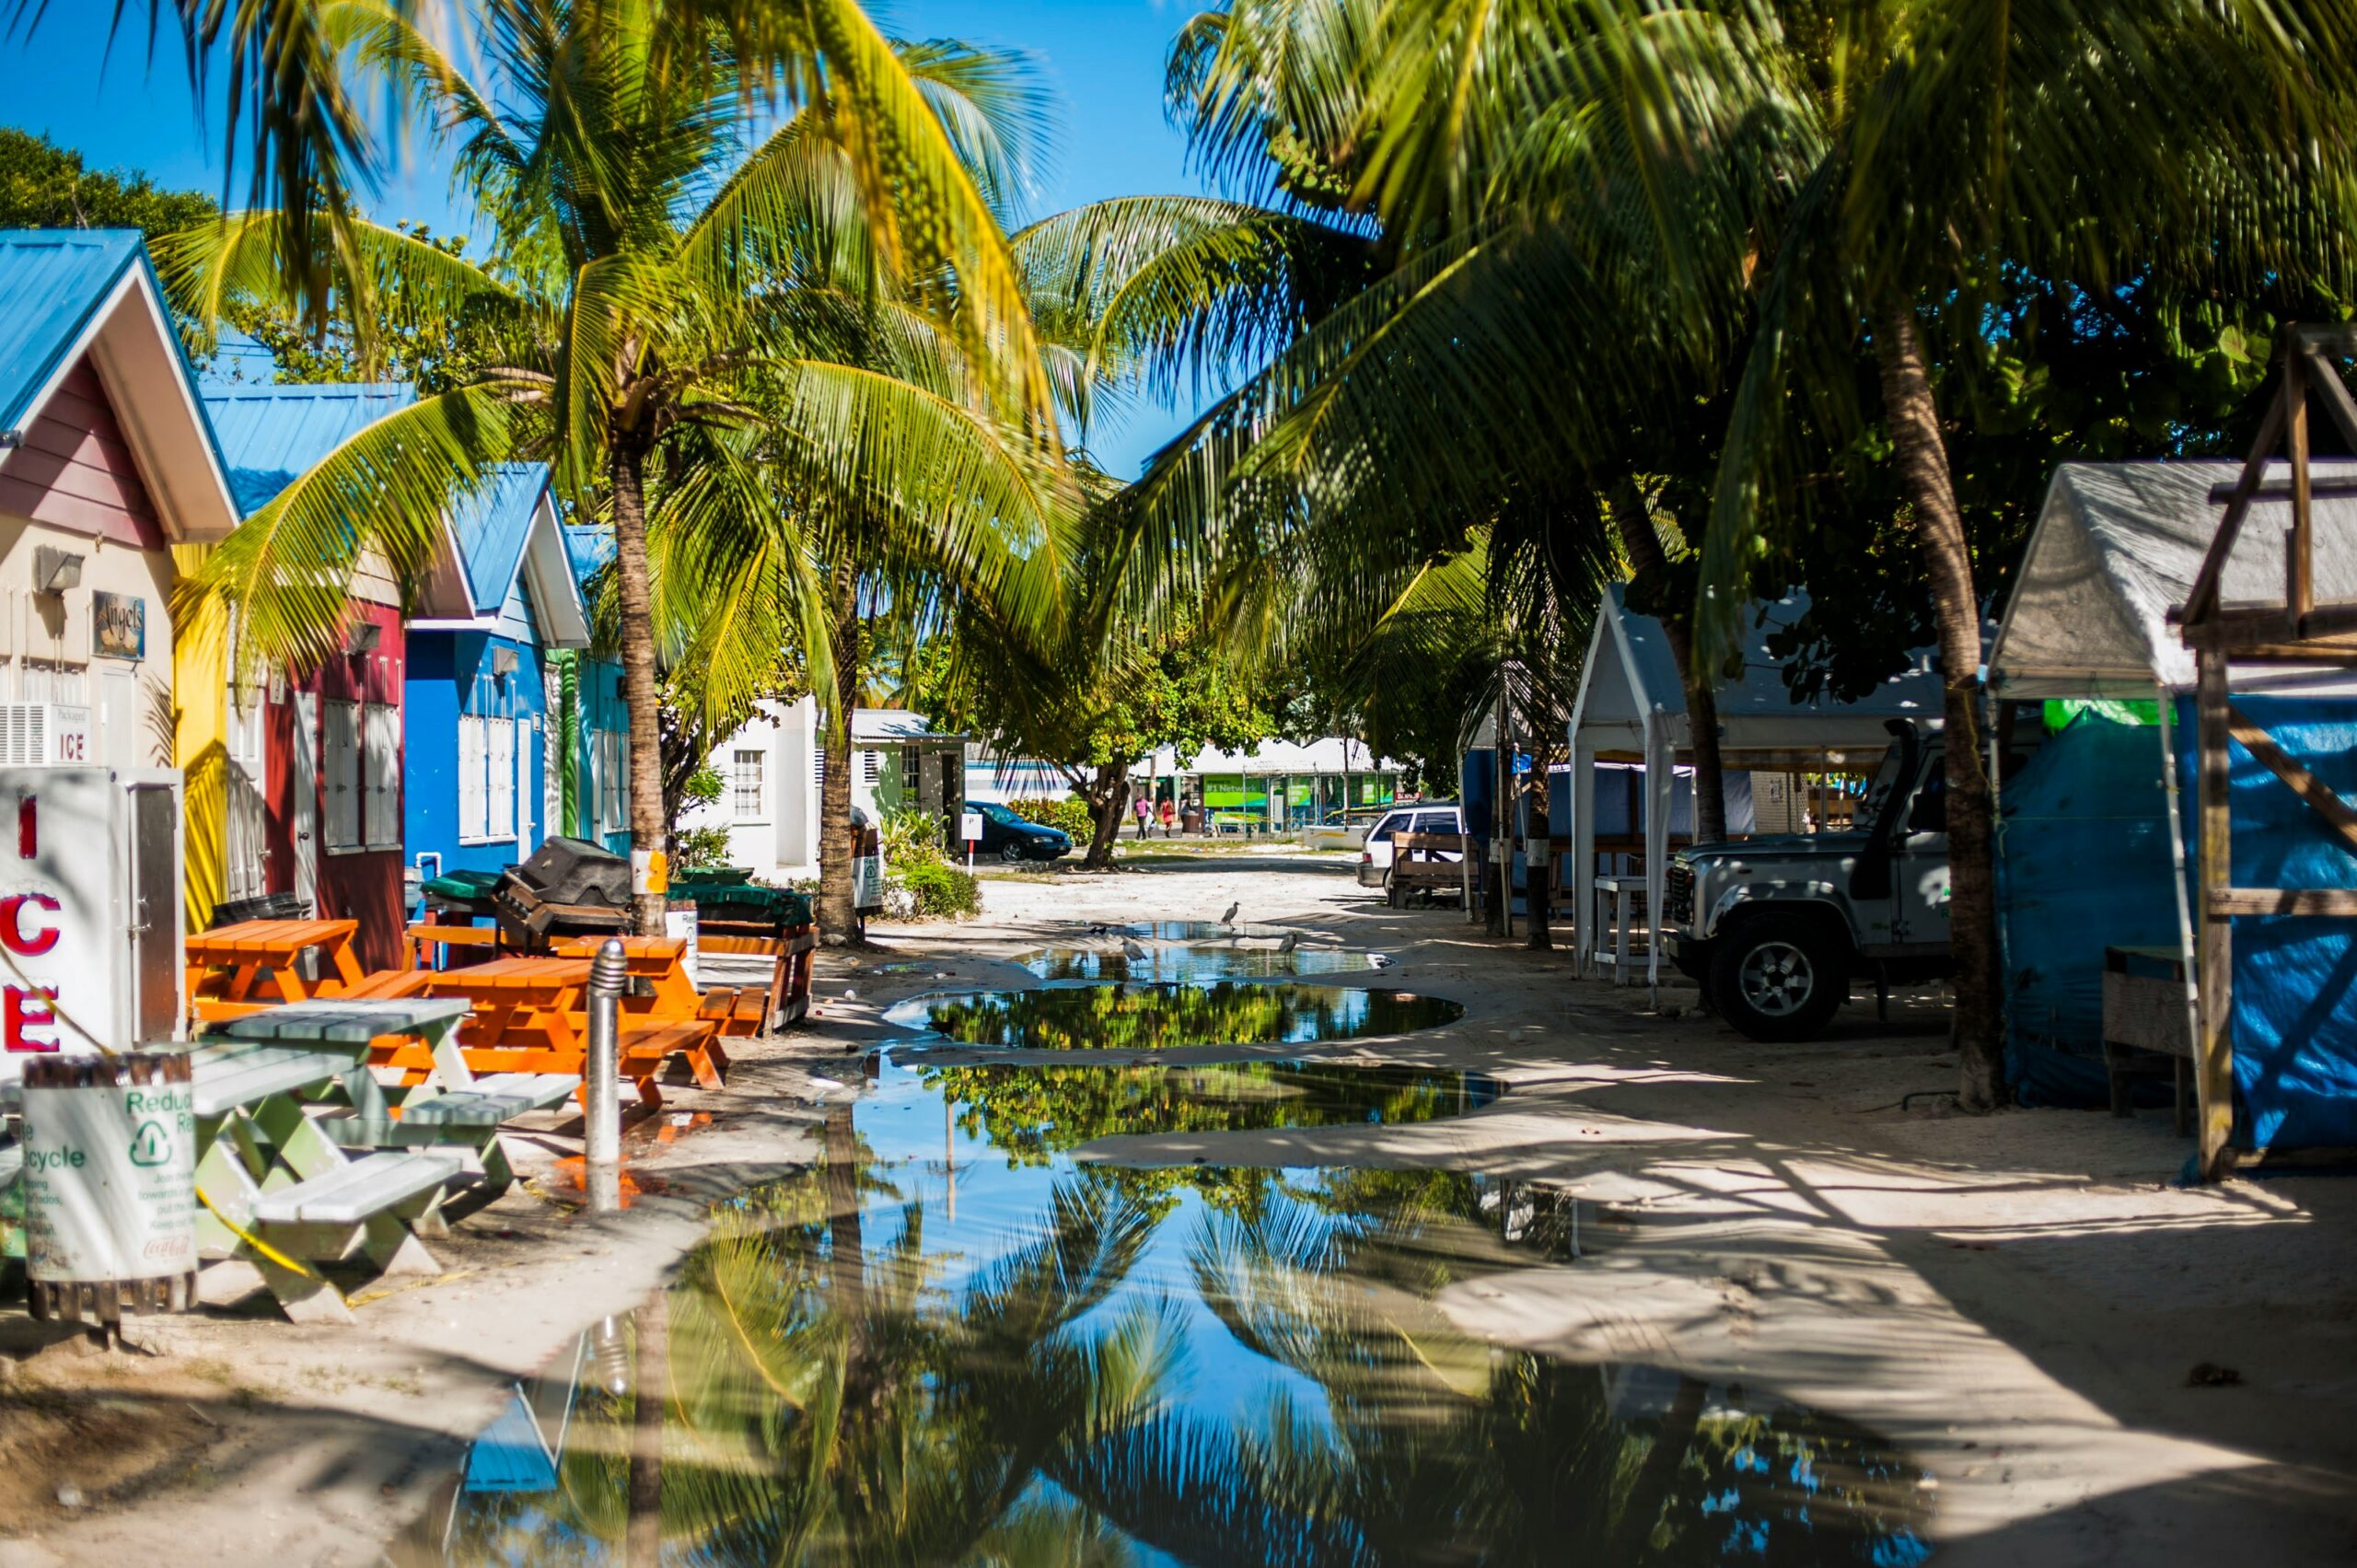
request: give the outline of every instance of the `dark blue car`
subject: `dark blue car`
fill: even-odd
[[[970,807],[981,815],[981,835],[976,850],[979,856],[993,856],[1011,864],[1028,860],[1052,861],[1070,854],[1074,846],[1071,837],[1062,830],[1027,820],[1001,803],[981,803]]]

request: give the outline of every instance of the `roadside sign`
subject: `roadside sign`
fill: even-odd
[[[976,845],[982,833],[982,815],[975,811],[966,811],[961,813],[959,820],[959,835],[966,844],[970,873],[972,868]]]

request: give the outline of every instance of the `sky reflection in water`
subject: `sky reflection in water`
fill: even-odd
[[[1237,1130],[1432,1119],[1487,1104],[1499,1086],[1455,1074],[1264,1062],[1210,1069],[989,1066],[914,1070],[884,1061],[876,1094],[830,1115],[822,1167],[731,1201],[671,1290],[526,1387],[470,1455],[465,1484],[405,1548],[405,1561],[480,1563],[622,1562],[630,1535],[666,1562],[1322,1563],[1918,1563],[1917,1470],[1870,1434],[1752,1392],[1638,1366],[1576,1366],[1465,1339],[1429,1301],[1454,1281],[1571,1256],[1580,1206],[1547,1190],[1443,1172],[1075,1165],[1069,1151],[1111,1132]],[[667,1388],[658,1413],[627,1389]]]

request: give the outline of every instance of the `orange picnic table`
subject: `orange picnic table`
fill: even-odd
[[[186,990],[194,1016],[207,1022],[233,1019],[273,1005],[338,996],[365,978],[351,947],[359,923],[350,919],[246,922],[189,935],[185,940]],[[316,984],[305,981],[297,966],[302,952],[315,948],[320,953],[321,975]]]
[[[587,991],[592,966],[587,958],[565,957],[508,957],[452,970],[389,971],[361,988],[371,996],[420,995],[467,1000],[474,1010],[460,1030],[460,1048],[469,1068],[479,1074],[586,1073]],[[662,1098],[656,1079],[668,1056],[683,1054],[702,1087],[720,1089],[726,1060],[716,1043],[714,1023],[696,1016],[693,987],[688,986],[685,1016],[654,1010],[656,1002],[679,1005],[679,985],[664,986],[657,980],[652,997],[624,997],[620,1045],[621,1075],[636,1083],[643,1104],[659,1106]],[[379,1048],[372,1063],[401,1071],[406,1080],[428,1073],[434,1063],[413,1041],[391,1041]],[[642,954],[638,962],[651,972],[664,956]]]

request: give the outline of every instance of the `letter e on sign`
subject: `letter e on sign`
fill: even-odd
[[[0,991],[0,1048],[11,1053],[52,1053],[61,1050],[56,1039],[34,1039],[28,1031],[34,1029],[54,1029],[56,1020],[49,1005],[55,999],[55,989],[47,987],[34,989],[10,983]]]

